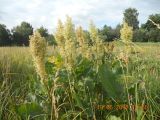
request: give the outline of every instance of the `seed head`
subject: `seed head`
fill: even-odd
[[[92,38],[92,42],[95,42],[98,36],[98,31],[96,27],[92,21],[91,20],[89,28],[90,36],[91,40]]]
[[[121,39],[126,43],[131,42],[133,37],[133,28],[129,26],[127,26],[129,25],[125,22],[124,21],[122,29],[120,31],[121,35]]]
[[[30,36],[30,48],[34,63],[37,73],[40,75],[41,80],[45,80],[46,75],[45,66],[45,62],[46,46],[46,42],[44,37],[41,37],[40,33],[37,31],[36,30],[32,36]]]

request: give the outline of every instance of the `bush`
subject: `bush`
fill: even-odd
[[[133,42],[147,42],[148,40],[147,35],[147,31],[144,29],[138,29],[134,31],[133,34]]]
[[[151,42],[160,42],[160,30],[156,28],[155,28],[151,29],[151,30],[147,32],[148,41]]]

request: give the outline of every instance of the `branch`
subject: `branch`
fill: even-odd
[[[150,21],[156,26],[157,26],[158,29],[160,29],[160,24],[155,23],[153,20],[149,19],[149,21]]]

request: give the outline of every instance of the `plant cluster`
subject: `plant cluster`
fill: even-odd
[[[55,34],[55,38],[57,42],[57,46],[54,50],[54,55],[45,56],[46,46],[44,42],[45,41],[36,31],[30,39],[30,45],[31,51],[37,71],[40,76],[42,83],[35,83],[42,87],[38,88],[40,96],[47,99],[39,99],[37,96],[36,98],[41,104],[41,108],[47,108],[43,111],[46,115],[42,117],[49,119],[55,120],[64,119],[88,119],[88,120],[92,119],[96,120],[107,119],[111,119],[113,118],[118,120],[121,118],[114,116],[108,116],[110,111],[104,111],[97,108],[98,105],[105,105],[107,104],[115,107],[122,104],[127,106],[126,111],[119,110],[113,112],[113,114],[122,114],[122,118],[123,120],[127,114],[128,119],[139,119],[145,117],[146,111],[143,107],[139,108],[137,107],[133,109],[132,105],[133,106],[139,106],[140,103],[142,107],[143,106],[149,103],[146,99],[148,93],[146,91],[146,81],[142,80],[136,81],[133,76],[132,69],[137,69],[132,66],[136,61],[130,58],[129,54],[131,54],[128,48],[131,48],[132,38],[133,36],[132,27],[129,27],[125,22],[121,31],[121,38],[126,48],[125,51],[118,53],[118,55],[113,53],[114,45],[109,43],[108,44],[104,43],[102,38],[99,35],[98,30],[91,21],[89,29],[90,40],[88,41],[85,37],[84,31],[81,26],[76,28],[69,16],[67,16],[66,22],[62,23],[59,19]]]

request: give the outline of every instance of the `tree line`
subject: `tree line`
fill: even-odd
[[[124,21],[130,26],[133,28],[133,42],[160,42],[160,31],[150,20],[150,19],[154,21],[155,23],[160,24],[160,14],[153,14],[149,16],[147,21],[146,22],[146,23],[139,25],[139,21],[138,18],[139,14],[137,9],[133,8],[129,8],[125,10],[123,14],[124,16],[123,21]],[[21,24],[17,26],[10,30],[3,24],[0,24],[0,46],[28,46],[29,44],[29,36],[33,34],[33,28],[31,24],[26,22],[22,22]],[[103,28],[99,29],[98,32],[100,36],[103,40],[108,42],[111,41],[120,39],[120,30],[122,26],[123,25],[119,24],[114,28],[113,28],[110,26],[104,25]],[[41,35],[41,36],[45,38],[49,46],[50,45],[56,45],[56,41],[55,40],[54,35],[50,34],[49,33],[47,29],[42,26],[43,27],[41,27],[37,29]],[[89,40],[89,34],[87,30],[84,31]]]
[[[129,8],[125,10],[123,14],[124,14],[124,16],[123,21],[124,21],[130,26],[133,28],[133,42],[160,42],[160,31],[157,27],[157,26],[153,24],[150,20],[150,19],[154,21],[155,23],[160,24],[160,14],[155,14],[149,15],[148,20],[147,19],[146,23],[139,25],[138,15],[139,15],[138,11],[134,8]],[[104,26],[100,31],[99,29],[100,34],[106,42],[107,41],[112,41],[120,38],[120,30],[122,26],[121,24],[120,24],[115,27],[117,28],[113,28],[109,26],[105,25]]]
[[[2,24],[0,24],[0,46],[28,46],[29,44],[29,36],[33,34],[33,28],[30,24],[26,22],[22,22],[21,24],[17,26],[10,30],[6,28],[6,26]],[[41,35],[41,36],[45,38],[47,43],[49,44],[47,45],[51,45],[56,44],[54,37],[52,34],[49,34],[48,30],[42,26],[43,27],[41,27],[37,29]]]

